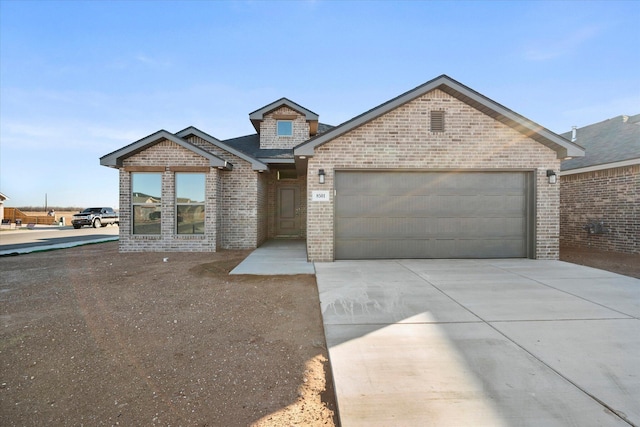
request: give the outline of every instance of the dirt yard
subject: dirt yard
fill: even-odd
[[[637,278],[640,278],[640,254],[629,254],[614,252],[608,252],[590,249],[579,249],[567,247],[561,247],[560,252],[560,260],[605,270]]]
[[[0,426],[50,425],[123,426],[334,426],[338,422],[314,276],[228,276],[228,272],[248,255],[249,251],[224,251],[213,254],[183,253],[118,254],[116,242],[10,257],[0,257]]]
[[[105,425],[258,426],[334,426],[338,424],[315,279],[311,276],[228,276],[228,272],[248,255],[249,251],[224,251],[213,254],[183,253],[152,253],[118,254],[117,241],[69,249],[0,258],[0,426],[48,425],[101,426]],[[562,248],[561,259],[640,278],[640,256]]]

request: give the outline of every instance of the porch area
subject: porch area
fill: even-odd
[[[241,274],[258,275],[285,275],[308,274],[315,274],[314,264],[307,261],[306,240],[302,239],[270,239],[256,249],[234,269],[229,273],[233,275]]]

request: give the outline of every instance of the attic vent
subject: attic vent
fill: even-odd
[[[431,132],[444,132],[445,130],[444,111],[436,110],[432,110],[430,114],[430,128]]]

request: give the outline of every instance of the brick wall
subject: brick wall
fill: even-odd
[[[561,210],[560,219],[560,244],[572,247],[640,254],[640,164],[624,167],[560,176]],[[606,231],[602,234],[591,234],[583,227],[591,220],[603,220]]]
[[[261,245],[268,237],[268,195],[269,177],[270,173],[266,172],[258,173],[257,192],[257,219],[258,223],[257,232],[257,238],[256,247]]]
[[[205,232],[201,235],[177,235],[175,227],[175,173],[169,169],[173,166],[184,166],[205,167],[209,166],[208,160],[168,140],[164,140],[143,151],[124,160],[124,167],[119,170],[120,190],[120,215],[119,248],[121,252],[168,251],[216,251],[217,231],[217,213],[216,209],[218,181],[218,169],[210,168],[206,174],[205,225]],[[161,235],[132,235],[131,210],[131,173],[125,167],[150,166],[166,169],[162,172]]]
[[[308,165],[308,195],[314,190],[332,189],[334,184],[334,170],[359,168],[388,169],[410,168],[418,170],[471,168],[476,169],[527,169],[536,171],[536,230],[535,256],[540,259],[557,259],[559,240],[559,185],[548,184],[546,169],[559,170],[559,162],[554,151],[481,113],[464,103],[439,90],[435,90],[408,103],[317,148]],[[334,257],[333,198],[333,193],[329,203],[307,201],[307,242],[309,258],[314,261],[332,261]],[[430,131],[429,114],[432,109],[445,111],[445,132],[435,133]],[[320,186],[317,177],[319,169],[325,169],[326,183]]]
[[[220,203],[216,203],[215,209],[216,211],[216,228],[217,232],[216,235],[216,248],[222,248],[222,216],[223,218],[222,211],[222,207]],[[217,178],[216,187],[216,196],[222,193],[222,180]]]
[[[305,116],[287,107],[281,107],[266,115],[260,125],[260,148],[267,149],[289,149],[309,139],[310,127],[306,120]],[[278,116],[296,116],[293,120],[293,135],[284,137],[282,136],[277,136],[277,131],[276,127]]]
[[[263,220],[259,217],[259,212],[264,211],[264,198],[260,196],[264,189],[264,184],[259,177],[259,173],[253,170],[251,164],[245,160],[230,153],[193,135],[188,141],[233,164],[233,169],[229,171],[220,171],[220,184],[218,196],[218,211],[220,218],[218,232],[219,247],[223,249],[246,249],[255,248],[261,243],[266,232]]]

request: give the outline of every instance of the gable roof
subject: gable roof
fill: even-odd
[[[0,201],[4,201],[8,199],[8,197],[2,193],[0,193]]]
[[[576,142],[585,148],[586,152],[584,157],[563,161],[560,170],[565,171],[576,169],[636,160],[640,163],[640,114],[632,116],[619,116],[580,128],[576,129]],[[566,138],[572,138],[572,131],[562,134]]]
[[[100,165],[116,168],[123,167],[123,160],[134,155],[164,140],[169,140],[199,155],[208,159],[211,167],[216,167],[231,170],[233,165],[225,160],[165,130],[161,130],[100,158]]]
[[[584,155],[584,150],[579,146],[503,106],[445,75],[433,79],[358,116],[328,131],[297,146],[294,150],[295,156],[313,156],[315,148],[324,144],[401,106],[435,89],[439,89],[446,93],[475,108],[481,112],[556,151],[558,158],[564,158]]]
[[[250,152],[246,152],[216,138],[192,126],[191,126],[175,134],[181,138],[187,138],[192,135],[196,136],[250,163],[253,170],[262,171],[268,170],[268,166],[256,158]]]
[[[264,118],[265,115],[283,106],[290,108],[305,116],[306,121],[310,122],[310,133],[314,136],[317,132],[317,123],[319,118],[318,114],[315,113],[284,97],[263,107],[249,114],[250,121],[258,133],[260,132],[260,123]]]

